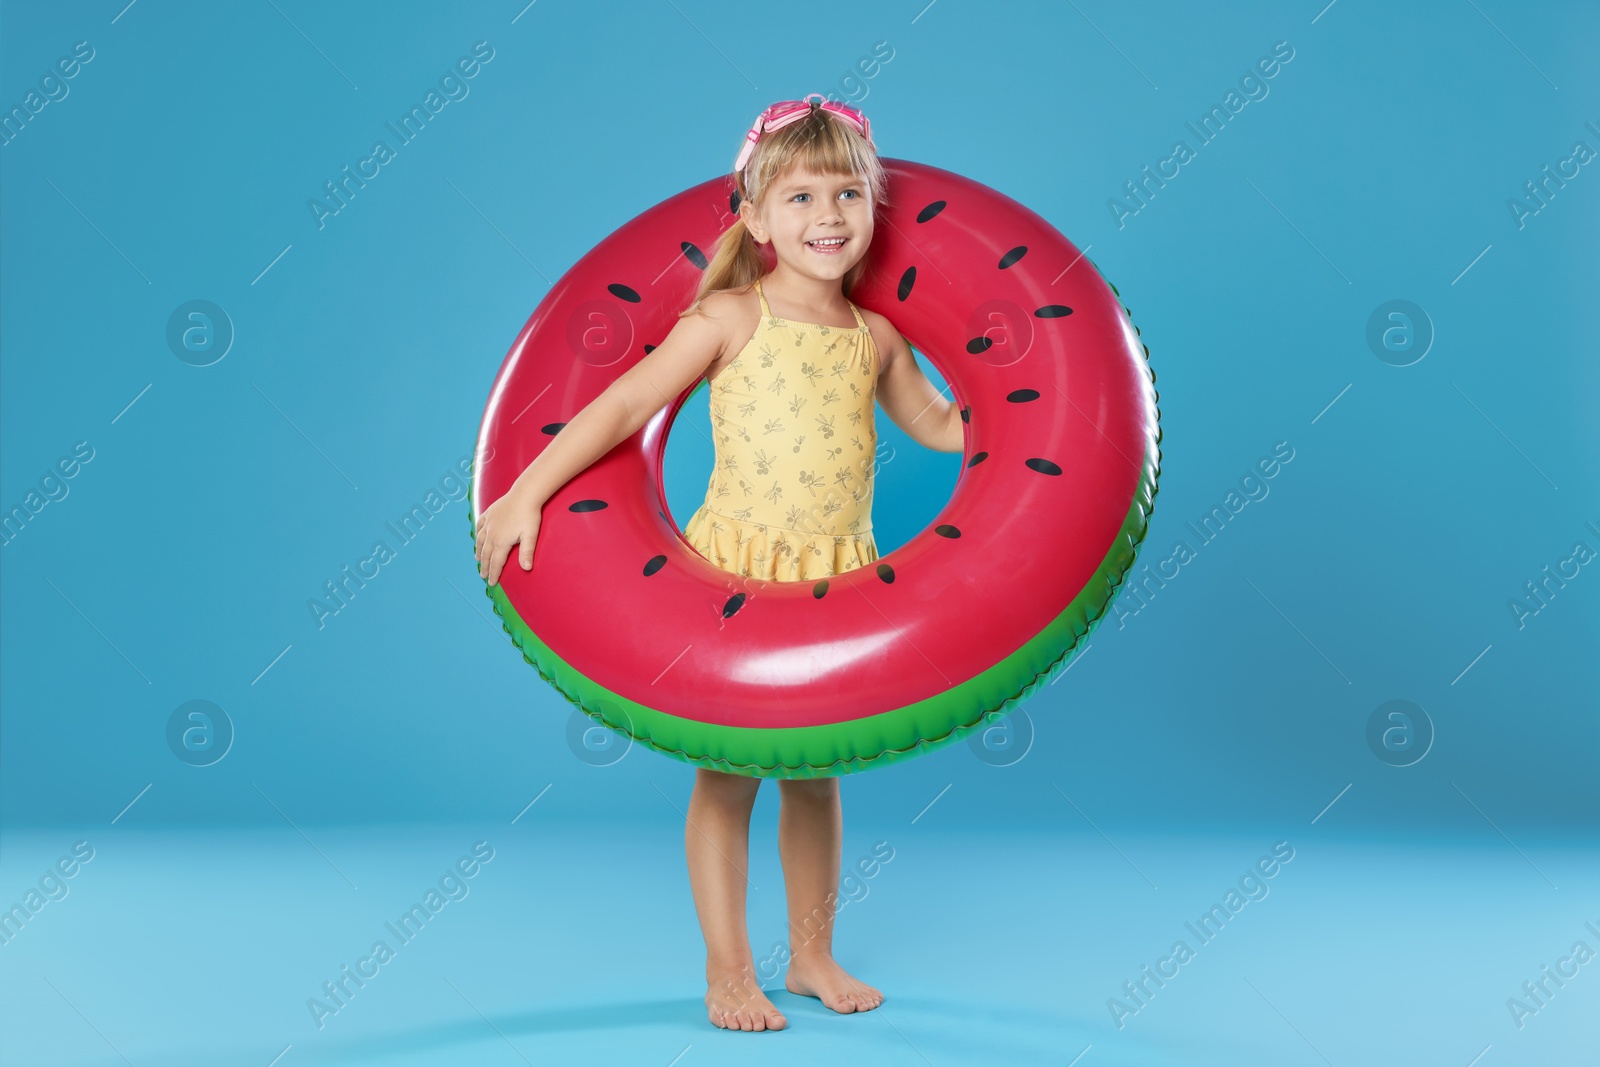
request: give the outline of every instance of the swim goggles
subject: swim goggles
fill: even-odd
[[[760,137],[805,118],[819,107],[854,126],[871,145],[870,122],[862,112],[842,103],[828,101],[819,93],[808,93],[804,99],[776,103],[763,110],[752,125],[734,167],[736,173],[744,169]],[[812,97],[818,98],[818,103],[809,102]]]

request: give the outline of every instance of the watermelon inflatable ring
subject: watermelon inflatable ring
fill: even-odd
[[[945,375],[965,424],[964,460],[953,495],[932,525],[873,564],[820,581],[763,581],[726,573],[695,552],[667,512],[661,462],[674,417],[703,379],[545,502],[531,571],[510,561],[487,593],[515,645],[541,676],[588,716],[648,747],[695,765],[754,777],[811,778],[857,772],[941,748],[1006,715],[1061,669],[1104,612],[1137,556],[1157,491],[1160,431],[1149,356],[1117,293],[1073,245],[1036,213],[980,183],[932,166],[885,158],[889,193],[880,207],[867,271],[849,299],[884,314]],[[663,339],[692,297],[710,249],[737,209],[730,175],[687,189],[631,220],[580,259],[543,298],[502,363],[481,424],[469,500],[472,542],[482,508],[505,492],[566,421]]]

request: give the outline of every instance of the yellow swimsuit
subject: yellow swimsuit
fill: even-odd
[[[687,540],[703,556],[722,570],[777,582],[813,580],[858,568],[879,559],[870,521],[876,442],[874,411],[878,355],[870,330],[852,302],[856,330],[790,321],[772,316],[758,280],[755,285],[763,316],[753,337],[710,385],[710,410],[716,458],[704,502],[684,527]]]

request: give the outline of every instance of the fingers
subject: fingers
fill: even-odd
[[[531,516],[510,513],[509,521],[513,528],[508,531],[491,530],[491,523],[498,501],[483,512],[478,523],[474,557],[478,560],[480,576],[490,585],[496,584],[514,546],[520,545],[519,562],[524,571],[531,571],[539,526],[539,517],[537,511]]]
[[[476,551],[480,575],[490,586],[497,583],[505,562],[510,554],[512,547],[519,542],[515,536],[506,541],[496,537],[485,535],[478,545]]]
[[[474,552],[475,558],[478,562],[480,578],[487,578],[487,568],[486,564],[487,548],[490,542],[488,530],[493,509],[492,504],[479,518],[477,522]]]
[[[539,516],[536,512],[527,519],[519,536],[519,542],[521,546],[520,563],[525,572],[531,570],[534,551],[536,546],[540,525]]]
[[[477,561],[480,577],[487,579],[487,564],[488,548],[490,541],[486,525],[486,520],[480,519],[475,542],[474,554]]]
[[[488,582],[491,586],[497,583],[505,562],[510,553],[510,544],[503,545],[495,544],[489,557]]]
[[[502,553],[498,538],[489,532],[489,514],[487,510],[480,520],[475,547],[475,557],[478,561],[480,577],[492,586],[498,580],[499,566],[496,560],[496,555]]]

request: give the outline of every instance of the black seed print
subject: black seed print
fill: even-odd
[[[746,599],[746,594],[740,593],[730,598],[725,605],[722,614],[722,618],[726,619],[731,617],[739,611]]]
[[[916,275],[916,269],[914,265],[907,268],[900,278],[897,295],[899,300],[903,302],[908,298],[915,283]]]
[[[1064,317],[1073,313],[1073,309],[1064,305],[1046,305],[1037,309],[1034,313],[1036,317],[1043,318],[1049,318]]]
[[[970,405],[960,409],[959,414],[961,419],[964,424],[970,423]]]
[[[643,569],[643,576],[649,577],[658,572],[665,564],[667,560],[667,555],[661,554],[653,557],[648,561]]]
[[[607,290],[613,295],[623,300],[634,303],[641,303],[641,296],[633,289],[620,283],[613,283],[607,286]]]
[[[557,422],[544,425],[540,428],[542,433],[553,436],[559,432],[567,423],[561,422]]]
[[[876,568],[876,572],[879,578],[887,584],[892,584],[895,579],[894,571],[891,566],[885,563],[879,563]]]
[[[1006,269],[1013,265],[1027,254],[1027,246],[1017,246],[1006,253],[1000,260],[998,265],[999,269]]]
[[[960,529],[950,524],[941,524],[935,528],[935,532],[940,536],[953,539],[962,537]]]
[[[730,214],[738,214],[741,201],[741,196],[736,188],[730,196],[729,205]]]
[[[989,454],[985,451],[981,451],[973,455],[966,465],[970,468],[987,459]]]
[[[657,346],[649,344],[643,345],[643,350],[645,355],[649,355]]]
[[[968,341],[965,349],[971,354],[977,355],[987,350],[992,345],[992,341],[986,336],[981,336]]]
[[[1054,476],[1062,475],[1062,468],[1050,460],[1041,458],[1031,458],[1025,461],[1025,466],[1037,472]]]
[[[608,502],[596,499],[587,499],[575,502],[569,506],[569,511],[575,513],[583,513],[602,510],[608,507]]]
[[[1027,388],[1015,390],[1007,394],[1006,401],[1013,403],[1024,403],[1039,399],[1040,395],[1039,391]]]
[[[933,218],[941,212],[946,205],[946,201],[940,200],[931,203],[924,207],[917,215],[916,220],[919,223],[923,223]]]
[[[703,271],[707,268],[708,262],[703,252],[691,242],[685,241],[680,244],[684,255],[694,266]]]
[[[821,599],[827,594],[829,582],[825,579],[816,583],[813,588],[812,594],[815,599]]]

